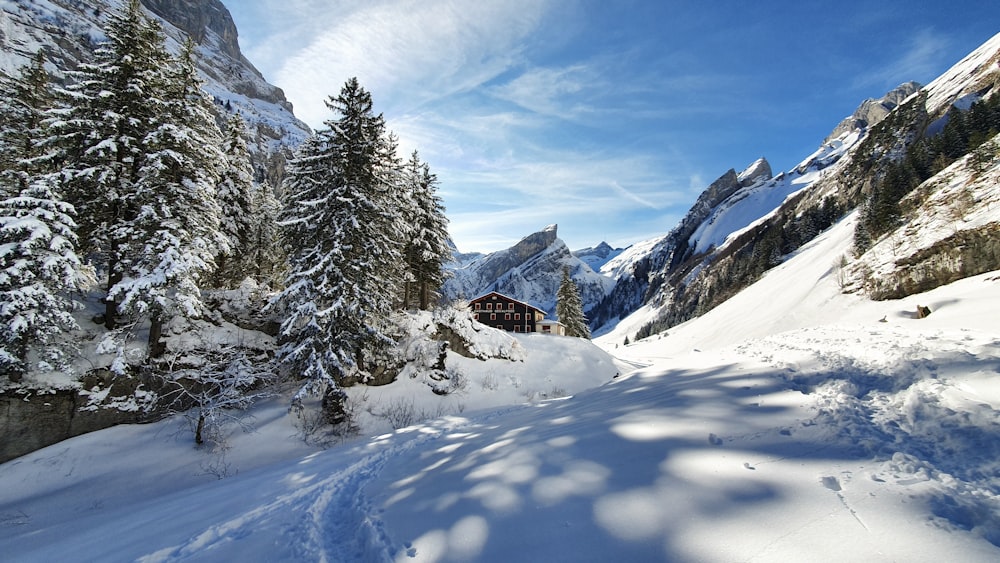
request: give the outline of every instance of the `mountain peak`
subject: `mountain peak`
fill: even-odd
[[[759,182],[768,180],[772,178],[772,170],[767,160],[763,156],[752,163],[737,176],[739,181],[740,185],[745,187],[750,186]]]

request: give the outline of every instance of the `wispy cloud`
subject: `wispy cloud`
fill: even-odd
[[[562,68],[531,68],[505,84],[491,88],[490,92],[497,97],[515,104],[520,107],[539,114],[573,120],[581,114],[592,112],[593,108],[587,106],[583,100],[599,92],[603,93],[604,84],[595,68],[589,65],[577,64]]]
[[[415,108],[428,101],[471,89],[496,77],[517,64],[524,39],[537,30],[548,8],[548,2],[532,0],[482,0],[472,3],[455,0],[383,0],[366,2],[338,2],[332,7],[319,7],[315,19],[325,22],[326,26],[312,37],[311,41],[285,58],[275,80],[286,87],[298,115],[308,123],[316,125],[330,116],[323,103],[327,96],[337,94],[346,79],[356,76],[384,107]]]
[[[871,71],[858,76],[854,82],[855,88],[872,89],[887,89],[908,81],[914,80],[926,82],[934,78],[945,64],[945,58],[950,42],[947,36],[940,34],[929,27],[912,35],[901,51],[895,58],[879,66]]]

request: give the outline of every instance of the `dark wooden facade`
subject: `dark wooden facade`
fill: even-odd
[[[476,320],[486,325],[511,332],[536,332],[537,328],[536,323],[544,319],[545,312],[528,304],[496,292],[492,292],[470,301],[470,307]]]

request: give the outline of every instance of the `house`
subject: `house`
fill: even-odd
[[[559,321],[547,319],[544,319],[535,323],[539,332],[546,334],[554,334],[564,336],[566,335],[566,327]]]
[[[540,325],[545,326],[545,312],[528,304],[496,292],[491,292],[470,301],[470,307],[476,320],[486,325],[511,332],[537,332],[541,331]],[[549,331],[553,330],[549,324]]]

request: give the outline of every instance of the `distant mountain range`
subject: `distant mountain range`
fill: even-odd
[[[596,335],[608,331],[643,307],[643,325],[634,327],[636,337],[660,331],[698,315],[731,297],[845,215],[866,207],[876,196],[888,168],[901,160],[909,147],[942,131],[951,107],[967,111],[974,101],[988,99],[1000,89],[1000,34],[990,40],[925,88],[913,82],[904,83],[880,98],[863,101],[854,113],[838,123],[815,151],[793,169],[773,175],[769,163],[762,157],[738,173],[732,168],[707,187],[681,221],[664,235],[618,250],[604,243],[571,253],[557,237],[555,225],[528,236],[512,248],[486,255],[465,254],[452,265],[455,275],[444,287],[447,298],[472,297],[494,289],[552,311],[561,270],[568,267],[585,297],[585,308]],[[885,257],[871,258],[887,244],[877,244],[854,263],[847,257],[830,257],[831,264],[842,263],[858,277],[857,270],[877,268],[889,278],[845,283],[845,290],[867,291],[871,296],[897,295],[911,286],[927,290],[935,278],[946,280],[1000,268],[1000,251],[987,241],[1000,230],[995,220],[971,224],[955,223],[954,244],[966,248],[961,241],[976,240],[977,250],[957,254],[946,250],[940,232],[912,248],[904,242],[913,232],[897,230],[890,234],[896,255],[889,265]],[[912,214],[899,219],[903,225],[913,220],[917,209],[956,176],[949,167],[923,182],[918,190],[920,200],[902,201]],[[973,192],[991,179],[969,174],[959,192]],[[978,151],[979,160],[999,158],[995,139]],[[973,200],[964,214],[976,214],[985,203]],[[913,262],[919,261],[923,273],[914,273]]]

